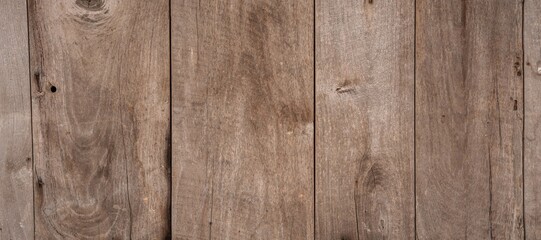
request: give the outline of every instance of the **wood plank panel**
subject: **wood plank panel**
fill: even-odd
[[[290,1],[244,0],[218,1],[172,0],[173,148],[173,239],[313,239],[313,28],[313,0]]]
[[[29,9],[31,32],[31,53],[33,128],[35,160],[35,213],[36,239],[164,239],[169,232],[169,201],[170,197],[168,148],[169,128],[169,4],[167,0],[146,1],[96,0],[29,0]]]
[[[419,239],[523,239],[522,151],[523,84],[522,69],[522,1],[490,0],[464,1],[460,0],[418,0],[416,12],[416,163],[417,230]]]
[[[414,151],[414,0],[373,1],[369,0],[316,0],[316,239],[414,239]]]
[[[17,0],[5,0],[1,2],[0,13],[0,239],[33,239],[32,164],[32,149],[30,96],[27,23],[26,2]]]
[[[525,190],[524,194],[525,200],[525,235],[526,239],[541,239],[541,138],[541,130],[540,126],[541,120],[541,23],[541,2],[537,1],[525,1],[524,14],[524,55],[525,59],[524,74],[524,101],[525,120],[524,139],[524,184]]]

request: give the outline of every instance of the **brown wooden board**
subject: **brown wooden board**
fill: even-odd
[[[168,0],[144,1],[96,0],[29,0],[33,127],[35,168],[35,239],[164,239],[169,232],[170,194],[168,157],[170,81],[169,76],[169,4]]]
[[[522,149],[523,113],[522,34],[522,1],[492,0],[464,1],[459,0],[417,0],[416,7],[416,171],[417,227],[418,239],[523,239]]]
[[[375,1],[367,0],[358,1],[348,0],[316,0],[316,211],[316,239],[414,239],[414,233],[414,85],[414,0]]]
[[[173,189],[172,217],[173,239],[313,239],[313,86],[313,1],[225,0],[214,1],[172,0],[172,63]]]
[[[524,95],[525,101],[524,106],[525,116],[524,156],[525,220],[526,239],[541,239],[541,138],[541,130],[540,126],[541,122],[541,21],[541,2],[537,1],[524,1],[524,53],[525,57],[524,76],[525,85],[524,90]]]
[[[28,45],[26,2],[18,0],[3,0],[0,5],[0,239],[33,239],[34,232],[33,228],[32,151],[30,96]]]

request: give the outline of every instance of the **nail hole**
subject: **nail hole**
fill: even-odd
[[[56,86],[51,86],[50,91],[51,89],[51,92],[55,93],[57,90]]]

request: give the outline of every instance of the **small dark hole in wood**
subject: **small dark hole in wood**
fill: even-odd
[[[51,86],[50,91],[51,89],[51,92],[55,93],[57,91],[57,87],[55,86]]]

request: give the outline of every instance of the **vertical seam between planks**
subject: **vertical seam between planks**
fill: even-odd
[[[169,35],[169,140],[167,144],[169,149],[168,153],[169,161],[169,195],[169,232],[168,234],[170,239],[172,239],[173,231],[173,227],[172,223],[173,217],[173,174],[172,141],[173,134],[172,125],[173,118],[172,109],[172,104],[173,100],[172,89],[173,84],[172,83],[173,79],[172,74],[172,23],[171,0],[168,1],[169,7],[168,5]]]
[[[417,42],[417,0],[414,0],[413,19],[414,17],[414,30],[413,49],[414,53],[413,60],[414,65],[413,74],[414,81],[413,86],[413,105],[414,103],[413,112],[413,118],[414,122],[413,127],[413,146],[414,144],[413,153],[413,178],[414,176],[413,183],[413,193],[414,197],[413,201],[414,215],[414,223],[413,221],[414,229],[414,239],[418,239],[417,232],[417,181],[416,183],[417,178],[416,174],[417,168],[416,164],[417,162],[416,151],[417,153],[416,140],[417,133],[416,130],[416,123],[417,125],[416,116],[417,115],[416,110],[417,106],[416,101],[416,90],[417,78],[416,74],[417,68],[417,63],[416,59],[417,55],[417,48],[416,50]]]
[[[30,120],[31,152],[31,156],[32,172],[31,176],[32,190],[32,208],[33,230],[33,240],[36,236],[36,232],[35,207],[35,191],[34,176],[35,172],[34,159],[34,151],[33,120],[32,97],[32,77],[33,75],[31,69],[31,56],[30,51],[31,53],[30,44],[30,14],[29,1],[31,0],[26,0],[25,3],[26,3],[27,19],[26,18],[27,24],[27,45],[28,53],[27,51],[28,57],[28,74],[29,94],[30,102],[29,100],[30,108]]]
[[[316,123],[316,82],[317,84],[316,75],[316,0],[313,0],[313,41],[313,130],[314,128],[313,135],[313,236],[314,240],[316,239],[316,198],[316,181],[317,177],[316,172],[316,130],[317,132]]]
[[[209,240],[212,240],[212,227],[214,212],[214,189],[215,161],[211,158],[209,158],[210,154],[209,144],[209,135],[207,132],[207,126],[209,126],[209,85],[210,83],[208,77],[205,80],[205,104],[206,102],[205,111],[205,138],[206,150],[206,164],[208,167],[208,162],[211,161],[211,172],[212,173],[208,174],[208,169],[206,169],[210,184],[210,215],[208,220],[209,230]],[[201,0],[197,0],[197,9],[195,13],[196,29],[196,50],[197,54],[196,71],[196,75],[197,75],[199,63],[199,56],[200,52],[199,45],[199,16],[201,9]]]
[[[524,68],[525,60],[525,50],[524,39],[525,33],[524,35],[525,13],[525,0],[521,0],[522,4],[522,15],[521,32],[522,64],[522,96],[523,100],[522,121],[522,213],[523,235],[523,239],[526,239],[526,214],[525,207],[526,209],[525,200],[525,142],[525,123],[526,119],[525,110],[526,97],[525,90],[525,66]]]

